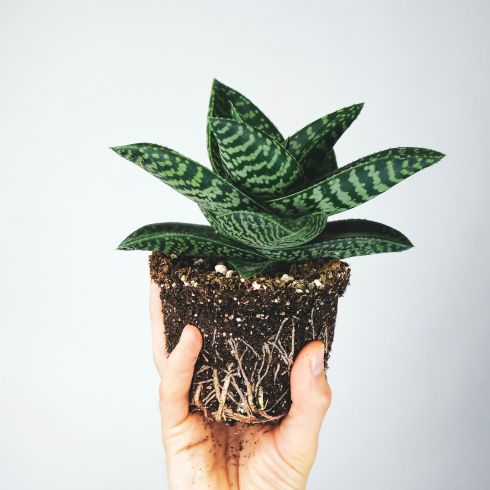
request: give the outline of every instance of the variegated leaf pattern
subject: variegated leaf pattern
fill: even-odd
[[[270,200],[264,204],[273,212],[283,216],[296,216],[315,211],[321,211],[328,215],[332,215],[352,208],[373,198],[415,173],[434,164],[443,158],[444,154],[429,149],[406,147],[404,148],[393,148],[364,157],[331,173],[323,180],[309,187],[292,194]]]
[[[415,173],[438,162],[444,155],[433,150],[409,147],[388,149],[362,158],[338,169],[333,146],[359,114],[363,104],[352,105],[316,120],[285,140],[271,121],[247,98],[235,90],[215,80],[213,84],[208,114],[208,150],[214,172],[177,152],[159,145],[142,143],[112,148],[120,155],[133,162],[198,204],[211,226],[174,223],[158,223],[140,228],[125,239],[118,248],[125,250],[141,249],[195,256],[214,256],[226,260],[244,277],[260,274],[272,274],[281,264],[321,258],[339,258],[405,250],[413,246],[403,234],[385,225],[367,220],[348,220],[326,223],[329,216],[350,209],[375,197]]]
[[[240,123],[244,124],[244,121],[241,115],[232,103],[230,102],[230,118]]]
[[[329,173],[337,168],[333,147],[337,141],[358,116],[364,104],[355,104],[322,117],[316,120],[286,139],[286,147],[297,160],[308,179],[314,180]]]
[[[176,190],[207,209],[220,212],[245,209],[253,209],[260,210],[261,206],[256,203],[233,185],[207,168],[194,161],[189,159],[175,151],[159,145],[143,143],[129,145],[112,148],[115,152],[144,169]]]
[[[237,211],[214,216],[210,220],[211,224],[219,233],[230,237],[258,250],[269,249],[284,249],[298,246],[311,241],[323,231],[327,222],[327,217],[322,213],[314,213],[296,219],[278,218],[266,213],[243,211]]]
[[[208,117],[230,117],[230,101],[240,114],[245,123],[267,134],[278,141],[284,141],[283,137],[279,131],[269,118],[254,104],[246,97],[237,91],[215,79],[213,83]]]
[[[277,141],[284,141],[284,138],[276,127],[264,113],[247,98],[235,90],[214,79],[212,86],[211,94],[208,112],[208,118],[213,117],[222,117],[229,118],[231,115],[230,101],[246,123],[264,132]],[[227,174],[222,164],[217,142],[211,129],[208,121],[207,132],[207,139],[208,153],[213,169],[224,178]]]
[[[324,231],[313,241],[305,245],[285,250],[263,250],[263,254],[268,256],[272,260],[292,262],[323,258],[335,258],[342,259],[354,256],[403,251],[413,246],[406,236],[387,225],[367,220],[350,219],[352,220],[341,220],[328,223]]]
[[[230,178],[236,186],[240,187],[243,191],[260,200],[282,195],[299,183],[303,176],[302,171],[293,157],[278,143],[264,133],[249,126],[227,118],[211,118],[209,122],[218,142],[222,162]]]
[[[233,241],[226,237],[220,236],[211,226],[179,223],[158,223],[144,226],[132,233],[117,247],[122,250],[148,250],[192,256],[211,256],[233,258],[248,261],[260,262],[266,260],[257,253],[244,245]]]

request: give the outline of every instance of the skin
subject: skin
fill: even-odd
[[[247,426],[238,424],[230,428],[224,424],[205,424],[200,413],[189,413],[189,391],[192,381],[194,366],[202,345],[202,337],[197,327],[188,325],[184,328],[179,343],[169,356],[166,351],[164,327],[159,288],[156,284],[151,283],[150,306],[154,360],[161,380],[159,389],[162,435],[167,461],[167,471],[170,489],[282,489],[304,489],[316,455],[320,428],[331,401],[331,391],[325,376],[323,367],[324,345],[319,341],[310,342],[299,353],[293,365],[290,378],[292,404],[289,412],[282,420],[280,424],[273,427],[266,425]]]

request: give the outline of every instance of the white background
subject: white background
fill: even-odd
[[[352,259],[352,284],[341,301],[330,374],[335,398],[322,432],[318,460],[310,478],[311,489],[345,490],[488,489],[489,333],[488,129],[489,125],[489,3],[484,1],[242,1],[33,1],[0,1],[0,238],[0,487],[10,490],[93,490],[160,489],[166,486],[157,407],[157,379],[151,362],[147,302],[148,275],[146,253],[114,251],[119,241],[139,225],[160,221],[205,222],[195,205],[110,151],[109,146],[145,141],[162,143],[205,163],[205,116],[213,76],[247,94],[288,134],[321,115],[353,103],[367,102],[362,114],[336,147],[340,164],[391,146],[425,146],[448,153],[445,160],[357,209],[340,215],[378,220],[402,230],[416,245],[406,253]]]

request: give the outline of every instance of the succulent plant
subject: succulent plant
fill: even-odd
[[[117,248],[124,250],[148,250],[192,256],[213,256],[223,258],[243,277],[270,272],[282,264],[322,258],[339,258],[405,250],[413,246],[403,234],[388,226],[371,221],[354,219],[330,221],[331,216],[359,205],[375,197],[415,173],[439,161],[445,155],[430,149],[410,147],[392,148],[366,156],[338,169],[333,146],[360,113],[363,104],[352,105],[320,118],[285,139],[274,124],[247,97],[215,80],[212,87],[208,116],[207,141],[212,170],[168,148],[156,144],[140,143],[112,148],[115,152],[134,163],[197,203],[211,226],[177,223],[158,223],[145,226],[130,234]]]

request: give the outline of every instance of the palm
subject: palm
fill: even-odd
[[[192,485],[198,488],[282,488],[303,488],[305,484],[305,477],[312,463],[295,451],[293,447],[287,444],[280,429],[269,426],[246,426],[239,424],[228,426],[221,423],[206,424],[198,413],[188,415],[180,425],[171,429],[164,436],[165,445],[169,466],[190,477]]]

